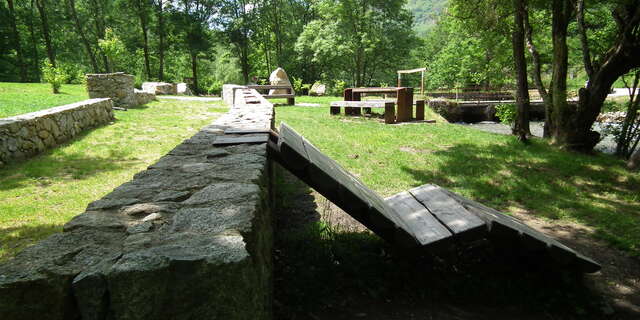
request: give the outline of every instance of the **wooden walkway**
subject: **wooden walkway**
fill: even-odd
[[[368,188],[357,178],[351,174],[292,129],[283,123],[278,134],[272,134],[269,143],[270,155],[295,175],[382,238],[391,243],[406,249],[435,251],[448,250],[458,243],[485,239],[518,246],[521,250],[549,258],[559,267],[572,267],[582,272],[591,273],[600,270],[599,264],[555,240],[531,228],[514,218],[435,185],[427,184],[384,199]]]

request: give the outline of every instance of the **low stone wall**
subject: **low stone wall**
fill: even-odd
[[[229,105],[233,105],[234,103],[234,98],[235,100],[234,94],[236,94],[237,89],[243,88],[247,88],[245,86],[230,84],[224,84],[223,87],[222,91],[222,95],[223,101]]]
[[[243,143],[214,146],[215,141],[232,141],[236,138],[254,136],[266,139],[266,131],[272,127],[273,109],[272,104],[247,104],[237,100],[236,106],[223,116],[174,149],[156,163],[103,198],[90,204],[87,209],[64,226],[64,232],[56,234],[21,252],[12,260],[0,266],[0,319],[271,319],[272,267],[271,166],[268,160],[266,143],[247,144]],[[243,134],[237,130],[249,130],[254,133]]]
[[[25,159],[35,155],[69,140],[78,134],[85,130],[109,123],[114,120],[114,115],[112,110],[113,104],[110,99],[91,99],[85,101],[8,118],[0,119],[0,165],[7,162]]]

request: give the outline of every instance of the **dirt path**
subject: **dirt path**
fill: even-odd
[[[553,236],[603,263],[603,271],[580,280],[568,274],[534,266],[530,261],[516,254],[504,254],[487,245],[464,249],[437,257],[414,258],[395,253],[362,225],[283,169],[278,171],[283,180],[278,184],[280,204],[276,212],[275,297],[274,311],[277,319],[446,319],[640,319],[639,262],[594,240],[589,229],[576,224],[552,223],[524,214],[516,214],[531,226]]]

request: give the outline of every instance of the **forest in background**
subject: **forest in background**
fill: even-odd
[[[397,69],[427,67],[427,89],[476,88],[490,89],[515,88],[511,39],[513,5],[510,1],[496,0],[479,2],[475,5],[459,1],[435,0],[107,0],[1,0],[0,8],[0,81],[42,82],[42,65],[46,58],[66,73],[68,82],[80,82],[86,72],[124,71],[135,75],[137,84],[149,80],[179,81],[194,76],[200,93],[216,93],[223,83],[244,83],[255,77],[265,78],[278,66],[283,67],[299,84],[320,81],[335,87],[386,85],[395,84]],[[585,17],[592,46],[607,48],[615,36],[616,25],[611,12],[618,1],[595,1],[589,1]],[[539,50],[543,78],[551,77],[551,9],[548,1],[532,1],[530,12],[533,37]],[[569,57],[568,74],[569,88],[580,88],[586,80],[576,23],[570,23],[568,35]],[[417,86],[419,77],[407,76],[407,84]]]

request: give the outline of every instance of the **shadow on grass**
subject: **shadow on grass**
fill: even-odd
[[[42,225],[0,228],[0,252],[2,252],[2,256],[0,258],[0,263],[10,259],[25,248],[49,236],[62,230],[62,225],[54,225],[50,224],[46,225]]]
[[[30,159],[24,160],[20,162],[11,163],[0,169],[0,190],[9,190],[22,187],[35,181],[39,182],[46,185],[51,180],[61,179],[78,180],[93,176],[106,171],[110,171],[119,170],[126,167],[126,163],[118,160],[125,159],[130,156],[127,152],[117,149],[109,150],[108,157],[96,157],[88,156],[84,153],[80,151],[72,152],[56,152],[58,148],[62,148],[81,141],[94,130],[102,127],[97,127],[79,134],[75,138]]]
[[[452,252],[447,259],[392,254],[394,250],[375,235],[365,232],[345,232],[322,221],[297,219],[304,222],[282,228],[282,223],[277,223],[275,261],[275,314],[277,319],[351,319],[355,318],[378,319],[514,319],[567,318],[597,319],[601,317],[602,300],[583,285],[578,276],[562,270],[552,270],[538,266],[519,256],[509,255],[490,246],[484,246],[471,250]],[[279,181],[277,195],[280,200],[275,212],[277,219],[288,221],[290,216],[302,213],[312,214],[314,209],[310,196],[311,190],[292,176]],[[293,209],[304,204],[312,207],[306,208]]]
[[[559,151],[537,144],[527,147],[517,142],[513,142],[506,145],[481,146],[470,144],[457,144],[445,150],[435,152],[439,163],[434,170],[422,170],[418,168],[402,167],[418,181],[416,186],[428,183],[432,183],[456,190],[473,199],[502,211],[513,205],[551,219],[566,218],[576,220],[595,229],[598,235],[619,248],[638,254],[640,247],[640,204],[631,201],[640,187],[640,181],[633,176],[627,176],[617,173],[615,169],[623,169],[619,163],[611,163],[615,159],[608,157],[596,157]],[[613,190],[627,200],[621,199],[611,195]]]

